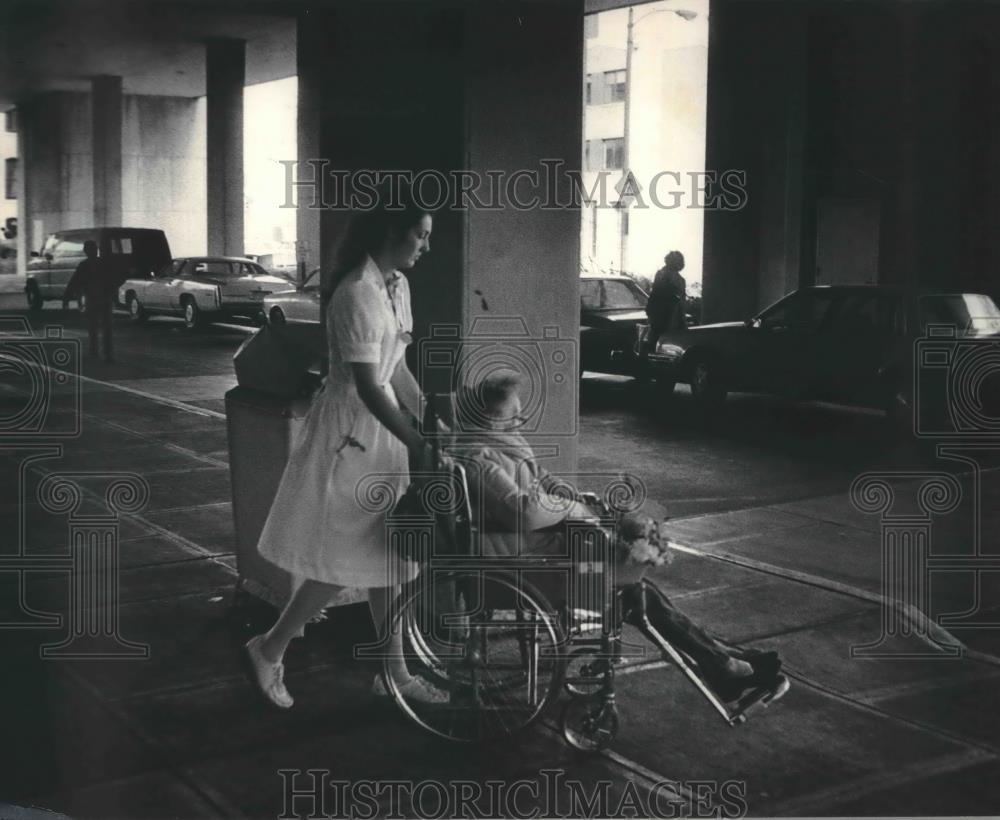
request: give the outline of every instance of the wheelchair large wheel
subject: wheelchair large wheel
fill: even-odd
[[[529,585],[507,573],[487,572],[479,573],[453,573],[437,579],[431,588],[417,588],[394,615],[393,628],[403,632],[404,660],[408,677],[420,676],[447,695],[447,703],[426,703],[406,686],[393,659],[386,659],[384,672],[388,687],[404,713],[422,728],[445,739],[461,742],[478,742],[515,735],[536,720],[560,691],[564,666],[562,629],[544,598]]]

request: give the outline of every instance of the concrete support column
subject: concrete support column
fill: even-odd
[[[241,255],[245,252],[244,243],[243,97],[245,80],[245,41],[219,38],[206,43],[207,193],[208,254]]]
[[[327,176],[364,170],[441,174],[454,193],[457,172],[468,172],[482,180],[471,207],[454,206],[448,191],[435,214],[431,253],[408,275],[413,299],[415,342],[407,354],[426,390],[453,389],[452,373],[480,374],[494,362],[520,367],[528,383],[522,397],[530,407],[532,445],[551,452],[550,469],[571,472],[576,468],[580,221],[565,168],[579,168],[582,126],[583,4],[531,0],[517,4],[341,4],[310,12],[299,27],[300,161],[317,156],[329,161]],[[320,213],[321,263],[328,268],[328,245],[341,237],[347,211],[331,205]],[[456,340],[462,355],[444,364],[423,355],[428,339]],[[313,194],[301,185],[296,191],[301,239],[317,235],[313,215],[305,212]],[[438,195],[433,179],[426,179],[420,195],[433,200]],[[316,169],[299,165],[297,179],[311,180]],[[319,152],[312,154],[311,134],[319,132]],[[338,199],[331,183],[328,202]]]
[[[93,160],[92,169],[95,224],[101,226],[117,226],[122,224],[122,78],[118,76],[100,76],[92,79],[92,142]]]
[[[297,82],[297,159],[300,164],[291,171],[286,170],[286,178],[300,182],[314,180],[316,184],[312,190],[306,187],[292,188],[290,200],[297,203],[296,220],[296,235],[300,250],[301,267],[306,274],[314,267],[330,261],[329,253],[324,254],[321,236],[321,214],[323,165],[309,161],[321,159],[321,129],[323,98],[322,90],[324,53],[327,47],[324,26],[318,25],[313,15],[303,15],[298,22],[296,41]]]

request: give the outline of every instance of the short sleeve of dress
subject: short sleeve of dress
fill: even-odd
[[[365,281],[345,282],[335,291],[331,300],[332,324],[338,351],[343,362],[357,362],[378,363],[381,358],[381,341],[385,330],[383,317],[377,303],[378,294]]]

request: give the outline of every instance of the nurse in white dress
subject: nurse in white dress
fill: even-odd
[[[403,357],[412,327],[408,280],[398,271],[410,269],[429,248],[432,216],[411,204],[401,210],[377,209],[356,217],[346,243],[349,267],[339,276],[325,313],[331,367],[323,390],[314,402],[295,443],[258,544],[260,554],[302,580],[271,630],[250,640],[245,647],[254,681],[273,704],[286,709],[294,703],[283,682],[283,656],[291,639],[326,606],[340,587],[368,587],[374,623],[381,633],[391,597],[384,515],[368,512],[356,501],[355,490],[363,476],[374,473],[396,475],[397,495],[408,485],[408,450],[424,465],[429,457],[429,447],[410,420],[421,417],[423,396]],[[433,702],[447,697],[421,678],[409,678],[402,656],[401,635],[392,636],[398,647],[398,680],[408,680],[408,696]],[[417,566],[404,563],[414,575]],[[376,679],[376,693],[385,691]]]

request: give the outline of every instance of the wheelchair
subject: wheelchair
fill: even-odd
[[[666,598],[654,584],[614,562],[615,509],[611,500],[592,493],[575,493],[566,499],[579,501],[594,511],[594,518],[565,524],[565,554],[486,557],[481,548],[482,533],[476,524],[466,469],[461,463],[440,459],[441,449],[435,449],[439,472],[413,491],[436,497],[422,515],[391,514],[389,542],[398,555],[421,564],[421,574],[403,590],[390,612],[389,627],[401,633],[408,676],[420,676],[448,696],[445,703],[430,703],[409,694],[389,657],[384,658],[383,676],[388,690],[405,716],[427,732],[454,743],[481,743],[515,736],[541,719],[563,698],[558,725],[566,742],[580,751],[601,751],[613,741],[620,727],[614,680],[629,655],[622,634],[623,595],[638,603],[638,631],[675,666],[730,726],[740,725],[753,710],[767,706],[787,691],[789,681],[780,675],[777,688],[750,690],[735,704],[724,703],[706,682],[694,661],[659,633],[645,614],[646,603],[652,596]]]

